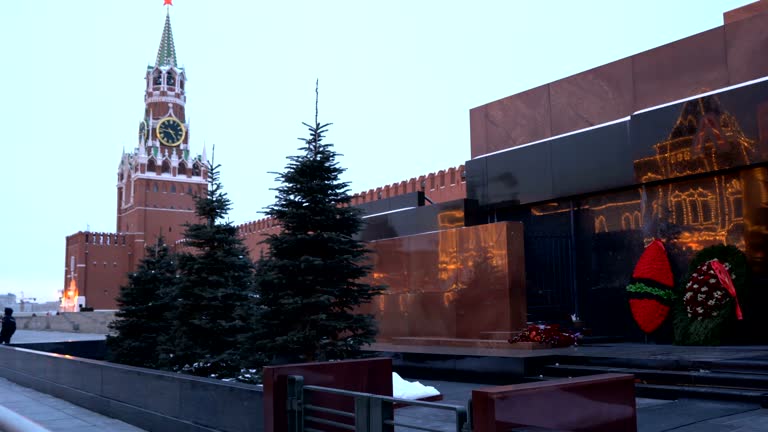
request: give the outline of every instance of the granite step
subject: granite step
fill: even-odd
[[[395,337],[391,339],[391,344],[413,346],[453,347],[487,348],[496,349],[518,349],[527,350],[546,349],[551,347],[546,344],[542,344],[535,342],[524,342],[510,343],[506,340],[496,339],[479,339],[457,338],[425,337]]]
[[[669,370],[704,370],[733,373],[764,374],[768,375],[768,360],[757,359],[715,360],[697,360],[681,358],[643,358],[629,357],[582,356],[578,357],[561,357],[560,363],[589,366]]]
[[[520,331],[490,331],[486,332],[480,332],[480,339],[495,340],[500,340],[507,341],[514,337],[518,336],[520,333]]]
[[[741,389],[721,387],[649,384],[637,383],[635,386],[637,397],[657,399],[675,400],[684,398],[697,399],[705,399],[725,401],[745,402],[759,404],[764,408],[768,408],[768,395],[765,391]]]
[[[546,375],[557,376],[581,376],[602,373],[622,373],[633,374],[639,381],[650,384],[698,386],[714,386],[728,388],[753,389],[768,392],[768,374],[739,373],[705,370],[672,370],[612,367],[580,365],[571,365],[557,364],[544,367],[542,372]]]

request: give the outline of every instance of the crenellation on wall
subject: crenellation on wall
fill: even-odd
[[[81,231],[66,237],[67,244],[75,243],[86,244],[92,246],[120,247],[129,246],[129,248],[134,241],[136,235],[117,233]]]
[[[264,218],[244,223],[236,226],[238,232],[249,251],[252,259],[257,260],[263,253],[267,251],[267,247],[263,242],[266,236],[279,233],[280,228],[276,220],[269,218]]]
[[[239,235],[246,237],[254,235],[276,232],[279,228],[277,222],[272,218],[264,218],[253,221],[244,223],[236,226]]]
[[[466,185],[464,173],[464,164],[459,166],[441,170],[405,180],[371,189],[353,195],[351,204],[356,205],[380,199],[392,198],[396,196],[420,191],[424,191],[431,202],[437,203],[466,198]]]
[[[466,185],[464,173],[465,165],[461,165],[446,169],[374,188],[353,195],[350,204],[354,206],[381,199],[391,198],[413,192],[423,191],[432,203],[439,203],[457,200],[466,198]],[[253,258],[257,259],[266,248],[263,242],[265,236],[278,233],[280,229],[276,221],[271,218],[264,218],[237,225],[237,231],[250,251]]]

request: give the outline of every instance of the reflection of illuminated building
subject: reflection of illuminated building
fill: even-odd
[[[656,155],[635,161],[635,176],[642,183],[716,171],[729,168],[749,165],[757,159],[755,141],[745,136],[734,116],[722,110],[717,96],[706,96],[685,103],[677,120],[667,139],[654,145]],[[666,218],[670,224],[680,226],[682,230],[677,240],[695,250],[716,243],[731,243],[743,249],[744,245],[743,235],[732,235],[743,232],[743,196],[741,179],[734,175],[719,175],[694,181],[679,182],[661,187],[649,188],[651,204],[648,215],[655,220]]]
[[[457,278],[455,273],[459,270],[458,243],[458,231],[450,229],[464,227],[464,214],[463,210],[449,210],[438,213],[438,224],[441,231],[438,236],[438,278],[443,281],[447,280],[453,276],[455,281]]]
[[[641,183],[715,171],[733,167],[749,165],[757,155],[755,141],[746,137],[739,126],[737,120],[730,114],[721,110],[720,103],[716,96],[707,96],[684,103],[681,113],[667,139],[654,145],[656,155],[635,161],[635,176]]]
[[[69,286],[64,291],[61,300],[60,310],[63,312],[75,312],[79,310],[77,308],[78,304],[78,298],[79,294],[75,278],[71,278]]]
[[[745,249],[744,197],[743,176],[748,174],[732,172],[693,179],[685,179],[662,185],[648,185],[616,195],[595,196],[579,201],[577,208],[583,214],[589,214],[594,234],[618,231],[643,230],[646,240],[659,236],[658,225],[665,224],[680,228],[671,239],[694,251],[716,243],[727,243]],[[706,173],[736,167],[748,166],[760,161],[756,141],[744,135],[734,116],[722,109],[716,96],[707,96],[684,103],[677,121],[666,139],[653,145],[656,155],[636,160],[634,164],[636,178],[640,184]],[[554,202],[532,207],[532,215],[549,215],[571,211],[568,206]],[[768,184],[757,181],[763,193],[768,193]]]

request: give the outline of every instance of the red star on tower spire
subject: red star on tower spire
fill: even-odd
[[[168,5],[171,6],[173,5],[172,2],[174,0],[164,0],[164,5]]]

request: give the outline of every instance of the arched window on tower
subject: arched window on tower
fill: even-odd
[[[170,188],[170,192],[172,193],[176,193],[176,188],[175,184],[171,184]]]
[[[187,172],[187,170],[186,163],[182,161],[182,162],[179,163],[178,170],[178,175],[181,176],[186,176]]]
[[[200,163],[196,161],[193,165],[193,171],[192,175],[195,176],[201,176],[201,172]]]
[[[175,87],[176,85],[176,77],[175,73],[171,70],[169,70],[166,75],[166,85],[169,87]]]
[[[171,167],[170,163],[167,159],[163,161],[162,166],[162,171],[161,171],[163,174],[172,172],[171,171]]]
[[[157,182],[156,181],[153,185],[153,192],[159,192],[159,187]]]
[[[156,173],[156,164],[154,159],[149,159],[148,163],[147,164],[147,173]]]
[[[153,85],[154,87],[158,87],[162,86],[162,72],[158,69],[156,69],[153,73]]]
[[[183,78],[180,78],[179,83],[180,90],[182,90],[183,91],[185,87],[185,82]]]

